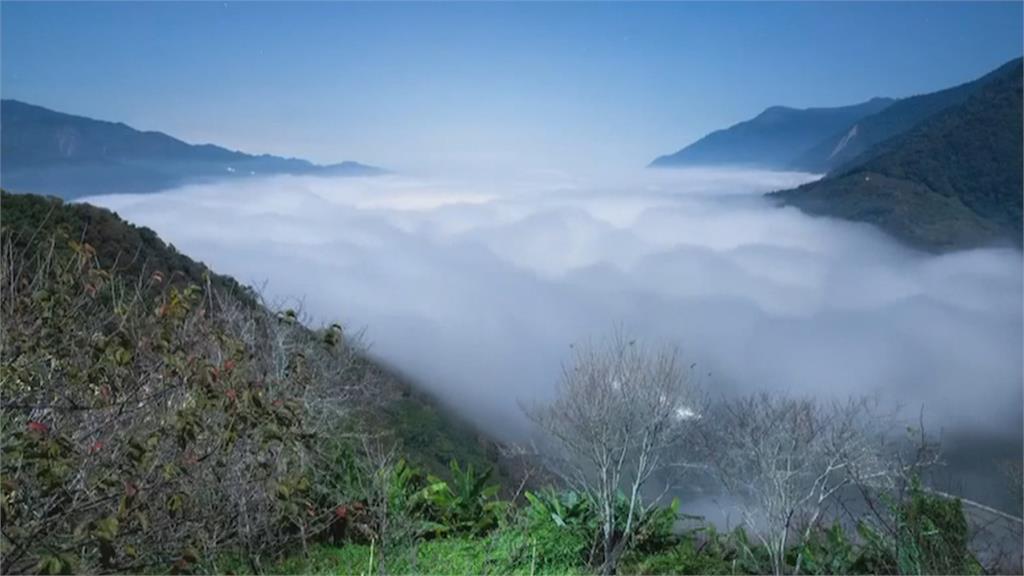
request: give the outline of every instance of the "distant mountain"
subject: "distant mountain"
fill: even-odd
[[[894,100],[886,98],[875,98],[866,102],[845,107],[797,109],[780,106],[768,108],[756,117],[722,130],[715,131],[675,153],[657,158],[651,163],[650,167],[676,167],[702,165],[738,165],[773,169],[787,169],[814,146],[861,119],[879,112],[893,104]]]
[[[915,247],[936,251],[974,247],[1003,242],[1021,245],[1024,139],[1022,135],[1024,71],[1019,58],[998,69],[966,100],[928,118],[901,135],[877,144],[860,155],[858,161],[823,179],[794,189],[769,194],[784,204],[796,206],[807,212],[872,223]]]
[[[71,198],[94,194],[151,192],[188,183],[257,175],[286,174],[311,174],[353,176],[382,174],[382,169],[353,162],[321,166],[304,160],[266,155],[251,155],[209,144],[192,145],[160,132],[136,130],[126,125],[62,113],[14,100],[0,100],[0,185],[9,190],[41,193]]]
[[[856,160],[876,144],[905,132],[927,118],[964,101],[988,83],[1004,75],[1008,68],[1020,67],[1019,62],[1011,62],[978,79],[944,90],[902,99],[872,115],[862,118],[834,133],[817,144],[796,160],[790,167],[797,170],[822,173],[837,169]]]

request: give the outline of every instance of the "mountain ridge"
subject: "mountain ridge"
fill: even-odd
[[[861,155],[867,153],[873,146],[907,131],[928,118],[962,102],[1015,65],[1013,60],[975,79],[947,88],[902,98],[875,114],[867,116],[824,139],[794,161],[790,167],[797,170],[821,173],[832,172],[859,161]]]
[[[281,174],[302,174],[344,176],[368,176],[386,173],[383,169],[350,161],[321,166],[302,159],[264,154],[257,155],[229,149],[211,143],[191,144],[160,131],[135,129],[124,123],[97,119],[62,112],[12,99],[3,99],[0,103],[0,122],[3,169],[0,182],[5,189],[55,195],[67,199],[95,194],[152,192],[191,183],[246,176]]]
[[[769,193],[770,198],[808,213],[871,223],[913,247],[936,252],[1004,244],[1022,245],[1022,191],[1024,187],[1024,135],[1020,132],[1024,119],[1024,69],[1019,57],[984,77],[989,80],[963,101],[931,116],[900,135],[877,143],[859,156],[857,161],[822,179],[793,189]]]
[[[755,167],[785,169],[802,154],[820,141],[863,117],[876,113],[893,104],[895,99],[877,97],[850,106],[797,108],[779,105],[769,107],[752,118],[712,132],[676,152],[656,158],[648,167],[672,167],[702,165],[742,165]]]

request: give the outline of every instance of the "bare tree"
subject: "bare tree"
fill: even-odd
[[[670,485],[669,479],[682,468],[678,449],[692,426],[699,418],[698,395],[689,370],[681,364],[675,348],[648,350],[635,341],[616,334],[603,345],[576,347],[572,365],[564,369],[555,400],[548,405],[526,411],[531,418],[556,446],[554,470],[573,487],[590,495],[597,505],[602,527],[603,560],[601,569],[604,574],[614,573],[618,561],[636,530],[638,520],[655,506]],[[644,489],[654,477],[664,484],[660,494],[644,499]],[[625,495],[624,507],[619,509],[620,493]]]
[[[768,393],[722,401],[704,418],[709,425],[702,428],[703,445],[710,471],[736,500],[745,524],[766,549],[774,574],[783,574],[786,568],[785,552],[791,538],[806,539],[818,524],[827,508],[845,487],[882,482],[892,470],[883,457],[882,438],[871,400],[865,399],[826,403]],[[798,557],[794,570],[799,571],[802,558]]]

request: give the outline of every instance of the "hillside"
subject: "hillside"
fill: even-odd
[[[256,294],[168,247],[152,231],[132,226],[106,210],[37,196],[0,193],[0,291],[3,457],[0,462],[4,532],[0,544],[2,573],[244,573],[533,574],[802,573],[886,574],[908,565],[907,573],[976,573],[981,567],[967,548],[967,524],[960,501],[928,494],[915,484],[882,502],[877,525],[867,516],[855,540],[830,521],[774,556],[743,527],[722,534],[676,499],[629,500],[625,490],[595,489],[597,477],[580,472],[583,489],[555,480],[533,456],[516,457],[524,472],[515,479],[489,472],[500,460],[498,446],[459,421],[373,359],[341,325],[310,329],[297,311],[267,309]],[[709,420],[723,425],[691,436],[690,425],[660,393],[643,404],[631,388],[590,410],[569,413],[570,449],[589,469],[593,447],[608,446],[609,412],[632,437],[615,432],[615,455],[629,450],[669,457],[684,441],[700,453],[730,450],[746,475],[760,453],[745,446],[770,446],[763,451],[788,460],[811,453],[801,464],[838,470],[822,443],[790,440],[806,436],[804,421],[784,418],[794,406],[829,434],[840,433],[828,424],[857,416],[843,412],[818,412],[810,400],[772,400],[765,394],[709,407]],[[736,415],[757,413],[761,401],[767,422],[797,422],[762,443],[763,420],[744,421]],[[944,537],[911,546],[910,562],[897,553],[906,533]],[[597,391],[620,388],[617,380],[596,374]],[[752,472],[743,485],[777,479]],[[616,455],[625,475],[635,466]],[[588,387],[581,398],[602,397]],[[561,409],[545,408],[545,421]],[[543,460],[562,466],[565,456]],[[919,508],[934,514],[921,522]],[[907,527],[897,535],[885,526]]]
[[[824,173],[864,159],[859,157],[877,144],[907,131],[922,121],[950,107],[961,103],[989,83],[1020,69],[1022,60],[1016,59],[977,79],[948,89],[901,99],[877,113],[864,117],[820,142],[793,162],[792,169],[820,173]]]
[[[194,182],[259,175],[286,174],[313,174],[347,176],[378,175],[383,170],[351,161],[323,166],[299,159],[241,153],[210,144],[198,145],[189,144],[161,132],[139,131],[124,124],[104,121],[58,112],[18,101],[5,99],[0,102],[0,128],[2,132],[0,151],[3,167],[0,183],[5,189],[54,195],[68,199],[92,194],[152,192]]]
[[[242,308],[262,319],[287,318],[294,338],[306,342],[316,342],[324,338],[325,330],[317,330],[303,326],[300,312],[268,310],[259,294],[228,276],[218,274],[166,244],[150,229],[125,222],[116,213],[87,204],[67,203],[58,198],[0,192],[3,253],[17,263],[54,251],[58,255],[72,252],[68,245],[87,246],[96,268],[112,279],[144,292],[153,277],[159,277],[162,289],[186,290],[195,286],[210,298],[215,298]],[[392,437],[407,449],[410,460],[434,472],[443,472],[452,458],[482,468],[497,464],[497,445],[390,368],[366,355],[357,340],[347,342],[344,357],[345,381],[373,382],[373,390],[359,404],[364,409],[353,412],[362,424]],[[28,267],[19,263],[17,269]]]
[[[786,169],[816,144],[865,117],[888,108],[895,101],[885,98],[875,98],[865,102],[845,107],[797,109],[780,106],[770,107],[754,118],[711,133],[677,152],[657,158],[651,163],[650,167],[676,167],[706,165],[735,165],[774,169]]]
[[[314,330],[304,325],[301,311],[268,309],[255,292],[177,252],[148,229],[130,225],[107,210],[46,197],[0,192],[0,290],[3,294],[0,332],[3,441],[2,471],[4,536],[0,544],[3,573],[150,572],[154,566],[189,572],[198,564],[241,551],[257,569],[261,560],[302,547],[313,536],[322,541],[341,530],[337,510],[371,503],[373,477],[380,469],[399,470],[421,483],[428,472],[446,479],[455,460],[477,477],[505,484],[497,445],[367,354],[359,339],[337,324]]]
[[[1022,83],[1021,60],[1016,61],[998,70],[983,87],[964,101],[926,120],[906,133],[876,145],[864,153],[859,162],[823,179],[794,189],[769,194],[783,204],[795,206],[809,213],[872,223],[909,244],[926,250],[941,251],[975,247],[998,243],[1021,245],[1022,193],[1024,187],[1021,160],[1024,155],[1022,140]]]

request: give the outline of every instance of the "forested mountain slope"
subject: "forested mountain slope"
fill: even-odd
[[[768,108],[754,118],[711,133],[675,153],[659,157],[651,163],[650,167],[674,167],[712,165],[729,165],[776,169],[787,169],[813,146],[835,133],[846,128],[855,122],[890,106],[895,101],[885,98],[875,98],[866,102],[844,107],[798,109],[782,106]]]
[[[978,79],[943,90],[901,99],[875,114],[863,118],[820,142],[792,164],[793,169],[819,173],[842,169],[845,165],[865,160],[859,157],[870,150],[877,144],[906,132],[924,120],[940,112],[963,102],[991,82],[1020,71],[1022,60],[1016,59]]]
[[[776,192],[769,195],[782,203],[798,207],[806,212],[872,223],[913,246],[938,251],[967,248],[1004,243],[1020,246],[1022,229],[1022,192],[1024,188],[1022,127],[1022,77],[1021,60],[998,70],[982,88],[964,101],[926,120],[904,134],[877,144],[862,155],[861,160],[835,174],[792,190]]]

